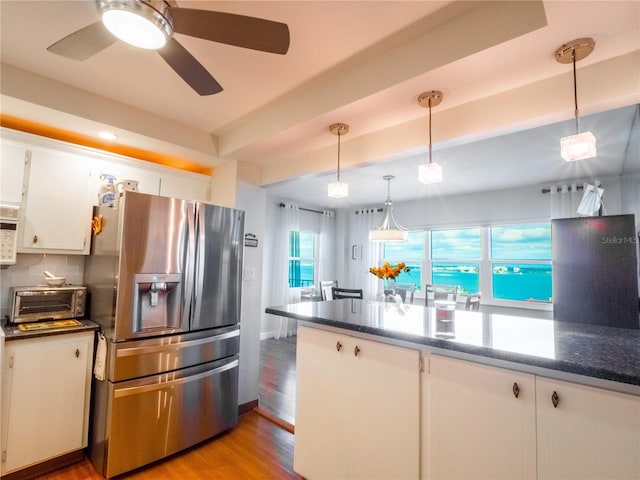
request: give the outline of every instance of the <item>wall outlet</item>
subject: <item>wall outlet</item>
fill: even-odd
[[[243,281],[255,281],[256,275],[256,273],[255,268],[247,267],[243,269]]]

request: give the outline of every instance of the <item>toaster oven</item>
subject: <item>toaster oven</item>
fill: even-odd
[[[10,287],[11,308],[8,322],[15,323],[20,323],[63,319],[80,318],[84,316],[86,303],[86,287],[68,285],[59,287],[40,286],[28,287]]]

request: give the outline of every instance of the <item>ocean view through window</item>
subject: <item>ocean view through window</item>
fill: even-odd
[[[316,234],[311,232],[295,231],[290,231],[289,244],[289,269],[288,274],[289,288],[313,286],[315,280],[316,260]]]
[[[493,226],[490,230],[490,246],[492,273],[492,296],[497,299],[521,301],[550,301],[552,296],[552,275],[551,228],[550,224],[531,224],[527,225]]]
[[[410,272],[402,273],[396,281],[416,284],[416,292],[422,292],[426,283],[458,286],[458,295],[463,296],[473,293],[482,293],[484,301],[524,302],[550,302],[552,293],[551,232],[549,223],[515,225],[500,225],[413,231],[409,231],[409,240],[405,243],[388,243],[384,245],[381,261],[387,261],[393,265],[403,262],[410,268]]]

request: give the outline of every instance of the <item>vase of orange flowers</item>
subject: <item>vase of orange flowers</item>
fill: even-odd
[[[410,271],[409,267],[406,266],[404,262],[397,263],[394,267],[389,262],[385,262],[381,267],[371,267],[369,270],[370,273],[383,280],[384,284],[383,288],[385,296],[392,295],[395,291],[395,280],[401,273]]]

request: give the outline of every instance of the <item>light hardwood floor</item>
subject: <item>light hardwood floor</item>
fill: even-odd
[[[277,339],[270,338],[261,341],[259,395],[259,404],[262,409],[266,409],[276,417],[291,425],[295,424],[296,371],[296,335],[285,338]]]
[[[303,478],[292,471],[293,448],[293,435],[265,418],[252,411],[242,416],[237,426],[209,441],[160,461],[117,477],[118,480],[282,480]],[[102,480],[102,476],[96,472],[91,463],[85,459],[84,461],[39,477],[38,480]]]

